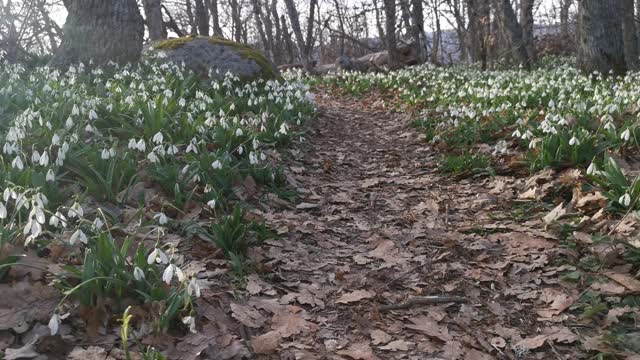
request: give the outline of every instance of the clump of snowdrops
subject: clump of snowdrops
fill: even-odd
[[[301,135],[300,126],[313,112],[307,85],[297,80],[244,82],[227,73],[221,81],[201,79],[177,65],[156,63],[150,60],[138,65],[96,67],[79,63],[65,71],[46,67],[30,69],[2,62],[0,54],[0,136],[2,145],[0,166],[0,277],[17,258],[6,254],[9,247],[46,247],[54,241],[83,252],[83,260],[79,266],[67,266],[65,274],[57,274],[55,285],[64,291],[65,299],[71,298],[86,306],[96,306],[104,296],[116,299],[131,298],[142,304],[163,303],[156,326],[165,331],[178,315],[189,329],[195,330],[192,298],[201,293],[194,274],[188,274],[179,267],[176,249],[164,243],[164,234],[177,217],[195,205],[206,209],[201,216],[215,217],[231,212],[237,202],[232,186],[250,175],[261,185],[272,186],[282,179],[268,154]],[[143,237],[153,239],[154,246],[112,230],[121,227],[121,216],[103,209],[140,208],[139,226],[153,229]],[[142,182],[160,189],[164,200],[160,209],[149,209],[143,199],[135,198],[133,188]],[[54,334],[65,317],[63,309],[70,309],[61,302],[49,325]]]
[[[406,104],[422,110],[414,124],[426,134],[429,141],[455,153],[466,153],[480,143],[492,145],[494,155],[498,156],[512,150],[521,150],[533,170],[549,167],[578,167],[611,198],[613,206],[625,208],[636,203],[635,179],[617,173],[610,154],[625,155],[638,152],[640,133],[638,116],[640,112],[640,72],[631,72],[624,76],[597,74],[585,75],[575,68],[571,59],[548,59],[531,71],[516,68],[484,71],[475,66],[436,67],[429,65],[418,66],[388,73],[367,73],[345,72],[313,80],[313,82],[336,87],[350,94],[360,94],[374,89],[394,93]]]

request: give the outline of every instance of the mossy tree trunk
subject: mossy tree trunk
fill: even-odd
[[[144,31],[144,22],[135,0],[63,0],[68,13],[67,19],[63,29],[64,33],[63,41],[51,62],[53,66],[64,67],[74,63],[83,62],[87,66],[92,59],[95,64],[102,64],[112,61],[119,63],[135,62],[140,58],[142,47]]]

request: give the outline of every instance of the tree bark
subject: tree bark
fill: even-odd
[[[251,0],[252,4],[252,8],[257,30],[265,53],[269,60],[273,60],[270,52],[268,48],[268,43],[267,38],[262,20],[261,10],[259,0]]]
[[[241,14],[237,0],[230,0],[229,4],[231,8],[232,22],[233,33],[233,37],[236,42],[242,42],[242,27]]]
[[[391,70],[397,68],[399,63],[398,56],[396,37],[396,5],[395,0],[384,0],[385,23],[386,41],[386,45],[388,53],[388,65]]]
[[[560,23],[561,35],[563,39],[569,39],[570,35],[569,28],[569,11],[572,4],[574,0],[562,0],[560,11]]]
[[[525,48],[528,54],[529,61],[532,63],[536,61],[536,56],[534,42],[534,0],[520,0],[520,25],[522,29],[522,36]]]
[[[525,67],[530,67],[532,60],[527,50],[522,28],[518,22],[510,0],[502,0],[500,6],[503,25],[507,33],[512,52],[513,58],[521,65]]]
[[[81,62],[88,64],[92,59],[95,63],[102,64],[111,61],[119,63],[136,62],[140,57],[142,48],[144,32],[144,22],[135,0],[66,0],[68,15],[63,29],[64,33],[63,41],[51,62],[53,66],[65,67],[71,64]]]
[[[423,63],[427,60],[426,47],[426,38],[424,30],[424,22],[423,7],[422,0],[411,0],[412,4],[412,12],[411,12],[413,24],[412,29],[412,37],[416,47],[416,56],[419,63]]]
[[[302,30],[300,26],[299,18],[299,14],[296,8],[295,4],[293,0],[284,0],[286,6],[289,19],[296,41],[297,47],[298,47],[299,55],[305,69],[305,70],[309,71],[314,67],[311,60],[306,51],[307,45],[303,36]]]
[[[208,3],[209,10],[211,15],[213,28],[213,34],[216,36],[222,37],[223,35],[219,20],[219,16],[218,1],[216,0],[210,0]]]
[[[627,70],[624,51],[623,31],[621,22],[623,5],[621,0],[581,0],[579,4],[579,15],[581,28],[580,33],[580,40],[578,50],[578,66],[583,72],[588,73],[596,71],[606,75],[610,72],[617,74],[624,74]]]
[[[195,20],[197,25],[198,33],[203,36],[209,36],[209,14],[206,6],[204,0],[195,0]]]
[[[639,54],[638,45],[638,41],[636,23],[634,17],[634,0],[623,0],[623,17],[622,21],[624,49],[625,59],[627,70],[634,70],[638,68],[638,58]]]
[[[162,7],[161,0],[143,0],[143,6],[145,14],[147,27],[149,34],[149,38],[153,41],[158,40],[162,40],[167,38],[167,34],[166,29],[164,25],[162,13]]]

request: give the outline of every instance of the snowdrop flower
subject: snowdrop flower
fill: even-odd
[[[165,269],[162,276],[162,280],[167,284],[170,284],[172,279],[173,278],[176,267],[175,265],[171,263]]]
[[[79,115],[80,113],[78,106],[75,104],[74,103],[71,114],[75,116]]]
[[[61,321],[60,316],[56,313],[54,313],[51,318],[48,324],[49,329],[52,336],[57,334],[59,329],[60,319]]]
[[[580,142],[574,135],[569,141],[569,145],[573,146],[581,144],[580,143]]]
[[[131,138],[128,143],[128,148],[131,149],[137,149],[137,143],[135,139],[133,138]]]
[[[85,244],[89,243],[88,242],[88,238],[87,237],[82,230],[78,229],[72,235],[69,241],[70,244],[72,245],[76,243],[76,241],[79,241]]]
[[[89,112],[89,120],[95,120],[99,117],[98,116],[95,110],[93,109],[92,108]]]
[[[3,219],[7,218],[7,210],[4,204],[5,203],[0,202],[0,219]]]
[[[184,107],[186,104],[186,100],[184,98],[180,98],[178,102],[178,103],[180,107]]]
[[[212,164],[212,168],[215,169],[222,169],[222,164],[219,160],[215,160]]]
[[[182,319],[183,324],[188,325],[189,327],[189,331],[192,333],[197,333],[196,328],[195,321],[195,317],[191,316],[187,316]]]
[[[216,205],[216,200],[214,199],[209,201],[208,200],[207,204],[210,208],[215,209]]]
[[[81,206],[78,202],[75,202],[69,210],[67,214],[68,217],[71,218],[77,217],[79,218],[84,216],[84,214],[83,210]]]
[[[141,138],[137,143],[137,148],[140,152],[144,152],[146,149],[146,144],[144,140],[144,139]]]
[[[24,169],[24,165],[19,155],[12,161],[11,166],[12,164],[12,168],[22,171]]]
[[[110,157],[110,153],[108,149],[104,148],[101,153],[101,159],[106,160],[108,160]]]
[[[159,132],[155,134],[152,139],[156,144],[161,144],[163,141],[163,134],[160,132]]]
[[[150,265],[154,263],[160,263],[165,264],[169,262],[169,260],[167,256],[164,252],[157,248],[155,248],[149,255],[147,258],[147,263]]]
[[[596,164],[592,162],[587,169],[587,174],[592,176],[596,175],[598,171],[597,168]]]
[[[518,138],[522,136],[521,131],[520,133],[519,129],[517,129],[512,133],[512,137]]]
[[[65,219],[64,215],[59,212],[57,212],[52,216],[50,217],[49,221],[49,225],[53,226],[54,227],[63,227],[63,228],[67,226],[66,217]]]
[[[243,135],[243,132],[241,128],[239,128],[235,131],[235,135],[239,137]]]
[[[187,287],[187,292],[190,296],[193,295],[196,297],[200,297],[201,293],[201,290],[196,278],[192,276]]]
[[[630,137],[630,130],[627,128],[620,136],[621,140],[626,141],[624,142],[629,141]]]
[[[39,165],[44,166],[48,166],[49,162],[49,156],[47,151],[44,151],[40,157],[39,160]]]
[[[166,215],[163,213],[161,212],[155,215],[154,214],[154,219],[156,219],[160,225],[164,225],[168,223],[168,219]]]
[[[104,226],[104,223],[100,218],[96,217],[93,223],[94,227],[99,230]]]
[[[134,269],[133,276],[134,274],[134,279],[138,281],[141,281],[145,279],[145,276],[143,270],[136,266]]]
[[[626,193],[618,199],[618,202],[625,207],[627,207],[629,206],[631,202],[631,198],[629,194],[630,193]]]

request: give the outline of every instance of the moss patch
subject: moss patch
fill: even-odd
[[[230,47],[243,57],[254,61],[261,69],[259,73],[250,78],[241,79],[245,81],[251,81],[258,78],[283,80],[282,78],[278,73],[275,68],[263,54],[247,45],[236,42],[216,36],[210,37],[191,35],[191,36],[161,41],[154,45],[154,48],[160,50],[173,50],[181,47],[193,40],[199,38],[207,39],[212,44]]]

